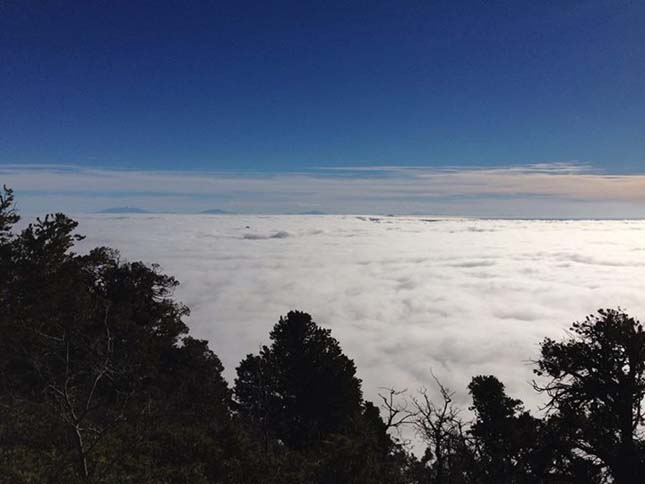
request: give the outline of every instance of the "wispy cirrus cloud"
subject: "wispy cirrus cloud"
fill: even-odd
[[[297,172],[229,172],[158,171],[94,169],[71,166],[36,166],[0,165],[0,180],[22,193],[22,203],[31,212],[53,207],[73,211],[95,211],[115,203],[141,206],[150,210],[187,212],[216,207],[238,212],[289,213],[312,209],[333,213],[433,213],[447,215],[501,217],[645,217],[645,174],[614,174],[602,172],[584,163],[540,163],[503,167],[456,167],[434,168],[411,166],[354,166],[310,169]]]

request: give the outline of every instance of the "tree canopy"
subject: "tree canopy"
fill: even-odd
[[[340,433],[349,428],[352,420],[361,410],[362,396],[360,380],[355,376],[356,370],[353,361],[343,354],[338,341],[331,337],[330,330],[319,327],[307,313],[291,311],[277,323],[270,333],[271,345],[262,347],[259,356],[249,355],[238,366],[235,388],[240,413],[253,419],[288,446],[296,449],[320,442],[327,434]]]
[[[324,483],[329,482],[399,482],[391,464],[394,459],[405,459],[389,436],[377,408],[370,402],[364,402],[362,398],[361,382],[356,376],[356,368],[352,360],[343,353],[337,340],[331,336],[331,330],[319,327],[308,313],[293,311],[282,317],[270,332],[271,346],[262,346],[259,355],[249,355],[238,365],[234,391],[238,414],[254,426],[266,445],[281,446],[308,454],[311,461],[319,463],[306,470],[308,464],[301,464],[303,481]]]
[[[171,299],[177,280],[146,264],[122,262],[117,251],[99,247],[82,256],[70,250],[81,237],[73,233],[78,224],[62,214],[41,218],[17,234],[10,229],[19,220],[14,214],[12,192],[6,191],[0,205],[0,264],[4,272],[0,282],[0,440],[0,473],[13,482],[150,482],[173,462],[172,474],[215,479],[221,472],[213,447],[201,450],[209,456],[177,451],[167,446],[168,439],[181,446],[177,439],[210,439],[215,443],[230,419],[230,391],[221,375],[222,365],[204,342],[186,336],[188,329],[183,320],[189,309]]]
[[[562,342],[546,338],[541,346],[541,356],[537,363],[536,374],[549,378],[546,384],[535,384],[536,389],[547,394],[549,398],[548,408],[566,423],[572,444],[590,460],[600,463],[608,469],[617,483],[637,482],[644,471],[645,445],[642,432],[643,420],[643,399],[645,395],[645,334],[641,323],[621,310],[607,309],[587,317],[584,321],[574,323],[571,328],[571,336]]]

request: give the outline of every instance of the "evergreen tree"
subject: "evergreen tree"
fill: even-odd
[[[258,423],[259,427],[283,442],[290,448],[299,449],[318,444],[329,434],[344,434],[351,426],[352,419],[361,412],[362,396],[360,380],[355,376],[356,370],[353,361],[343,354],[338,341],[331,337],[330,330],[319,327],[308,314],[292,310],[285,318],[281,318],[270,333],[271,346],[263,346],[258,356],[248,355],[238,367],[235,391],[240,413]]]
[[[524,411],[522,401],[508,397],[502,382],[492,375],[474,377],[468,387],[473,400],[472,409],[476,416],[470,430],[477,453],[477,481],[484,483],[505,483],[538,482],[542,476],[544,469],[530,464],[535,464],[533,453],[538,450],[539,420]]]
[[[567,438],[576,452],[586,457],[590,465],[600,463],[610,471],[614,482],[618,484],[640,482],[644,471],[645,443],[640,435],[643,422],[643,399],[645,395],[645,335],[641,323],[620,310],[606,309],[572,325],[570,337],[560,342],[548,338],[541,344],[541,356],[537,363],[537,374],[548,378],[547,384],[535,384],[536,389],[547,394],[549,398],[548,407],[561,423],[561,429],[566,432]]]
[[[185,337],[188,330],[183,321],[189,310],[171,298],[177,282],[154,267],[121,261],[116,250],[97,248],[82,256],[71,251],[79,236],[74,234],[77,223],[61,214],[38,219],[17,235],[11,230],[18,218],[13,211],[12,194],[8,189],[0,201],[0,262],[3,272],[0,282],[0,470],[0,474],[11,482],[195,482],[219,479],[227,472],[220,456],[222,436],[228,435],[230,393],[221,375],[222,365],[204,342]]]
[[[276,459],[283,470],[282,479],[323,484],[394,484],[407,482],[405,475],[411,457],[391,439],[376,407],[371,402],[362,402],[361,381],[356,377],[356,368],[351,359],[344,355],[337,340],[332,337],[330,330],[319,327],[307,313],[292,311],[280,319],[270,333],[271,345],[262,347],[259,355],[248,355],[238,366],[234,392],[240,417],[262,442],[261,453],[254,461],[262,463],[264,454],[276,464]],[[272,473],[270,468],[264,475]]]

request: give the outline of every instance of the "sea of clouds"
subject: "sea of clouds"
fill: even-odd
[[[531,410],[538,408],[540,400],[531,389],[532,365],[544,337],[564,338],[567,326],[599,308],[620,306],[645,320],[645,221],[524,221],[405,217],[329,216],[81,215],[79,232],[87,235],[82,250],[101,244],[119,249],[125,259],[159,263],[165,272],[175,275],[181,283],[175,295],[192,310],[188,323],[194,336],[207,339],[224,364],[231,383],[239,360],[268,342],[268,333],[279,317],[292,309],[308,311],[320,325],[331,328],[346,353],[356,361],[366,398],[375,399],[383,386],[413,391],[432,384],[430,370],[456,393],[457,403],[468,406],[466,386],[474,374],[496,374],[506,385],[510,394],[523,399]]]

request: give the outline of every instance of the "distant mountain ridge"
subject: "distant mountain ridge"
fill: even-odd
[[[225,210],[214,208],[216,209],[210,209],[201,211],[200,214],[215,214],[213,215],[220,214],[228,214],[232,213]]]
[[[300,215],[326,215],[326,212],[325,212],[318,210],[310,210],[301,212],[297,213]]]
[[[96,213],[107,214],[138,214],[136,213],[143,214],[150,213],[149,211],[136,207],[130,207],[124,206],[126,207],[112,207],[100,210]]]

